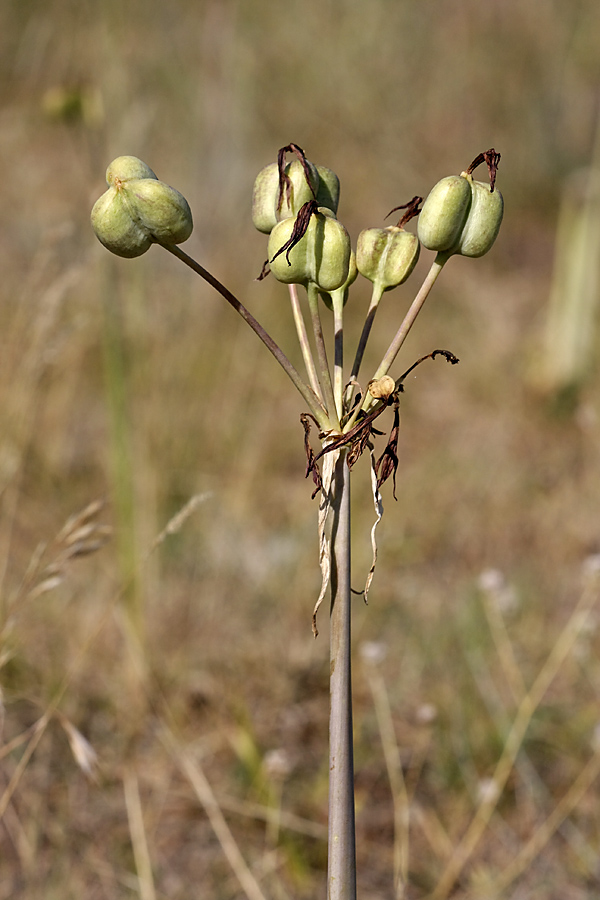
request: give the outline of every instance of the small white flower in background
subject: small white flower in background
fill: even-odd
[[[597,576],[600,572],[600,554],[592,554],[585,558],[582,566],[582,570],[584,578],[591,578]]]
[[[360,646],[360,654],[363,661],[371,665],[378,665],[383,662],[387,655],[387,647],[384,642],[365,641]]]
[[[573,650],[574,657],[581,662],[589,659],[594,652],[592,644],[594,638],[598,630],[599,621],[598,620],[598,615],[593,612],[589,612],[581,624]]]
[[[269,751],[265,754],[263,764],[266,774],[270,777],[275,779],[282,780],[288,776],[291,772],[293,767],[288,753],[284,749],[278,748]]]
[[[496,781],[492,778],[481,779],[478,785],[478,800],[482,803],[493,803],[498,797],[500,793]]]
[[[495,592],[505,587],[505,580],[501,570],[490,568],[482,571],[479,577],[479,586],[483,591],[490,592]]]
[[[419,725],[430,725],[437,719],[438,713],[437,707],[431,703],[423,703],[418,708],[416,712],[416,719]]]
[[[480,589],[484,592],[489,595],[494,602],[498,611],[504,614],[508,614],[514,611],[518,606],[518,596],[513,586],[508,584],[502,572],[497,569],[490,568],[482,571],[479,577],[478,582]]]

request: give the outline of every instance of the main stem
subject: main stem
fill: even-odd
[[[330,743],[329,766],[329,817],[328,900],[356,900],[356,867],[353,746],[351,670],[351,574],[350,513],[350,471],[346,463],[347,452],[343,449],[336,464],[334,481],[330,626]]]

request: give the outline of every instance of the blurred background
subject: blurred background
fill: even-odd
[[[96,242],[88,221],[110,160],[125,153],[138,156],[187,197],[196,227],[185,248],[238,295],[301,367],[286,290],[271,279],[257,283],[267,244],[250,223],[253,178],[291,140],[342,179],[339,216],[355,239],[362,228],[383,225],[386,214],[492,146],[503,154],[497,180],[507,211],[497,244],[484,259],[451,259],[406,343],[393,374],[439,346],[459,356],[459,367],[427,362],[408,380],[403,398],[397,497],[385,486],[378,563],[368,607],[356,596],[354,677],[359,895],[366,900],[406,897],[589,899],[600,893],[598,613],[592,608],[600,537],[600,371],[597,364],[600,245],[600,7],[596,0],[488,0],[289,0],[285,5],[246,0],[4,1],[0,7],[0,267],[0,547],[3,732],[0,796],[0,898],[313,898],[326,893],[328,654],[326,609],[315,642],[309,622],[319,587],[316,504],[305,480],[301,399],[250,330],[209,287],[157,246],[138,260],[117,259]],[[364,376],[377,365],[432,260],[426,250],[410,282],[384,297],[364,364]],[[371,561],[372,502],[366,458],[354,468],[353,579],[360,590]],[[368,283],[356,283],[346,312],[350,359],[369,301]],[[505,770],[495,769],[510,734]]]

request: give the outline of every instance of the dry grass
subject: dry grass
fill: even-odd
[[[366,900],[431,897],[587,900],[599,895],[598,700],[600,677],[595,580],[584,561],[599,550],[599,371],[592,364],[581,383],[547,398],[536,393],[530,369],[543,335],[560,192],[569,173],[591,161],[599,77],[600,10],[595,0],[570,5],[458,2],[291,3],[281,10],[251,2],[81,3],[5,3],[0,14],[0,147],[4,173],[0,211],[0,550],[3,723],[0,841],[0,898],[62,898],[307,898],[325,894],[328,692],[326,631],[313,643],[309,619],[318,588],[316,509],[303,476],[301,402],[259,344],[217,297],[157,247],[136,261],[114,260],[96,243],[87,220],[108,162],[119,153],[136,153],[189,198],[197,224],[188,249],[234,290],[287,349],[295,346],[286,293],[275,284],[253,282],[265,255],[264,240],[250,229],[249,198],[254,174],[293,139],[317,162],[335,167],[343,181],[340,216],[354,235],[491,145],[503,152],[499,178],[508,211],[497,246],[483,261],[451,260],[402,354],[405,363],[437,347],[448,347],[462,359],[456,370],[439,362],[420,368],[403,401],[398,505],[388,496],[369,608],[356,601],[354,640],[386,650],[355,664],[359,894]],[[360,585],[370,564],[371,503],[366,463],[354,483],[355,580]],[[375,365],[428,263],[424,259],[409,284],[385,298],[364,370]],[[349,326],[357,336],[368,291],[361,290]]]

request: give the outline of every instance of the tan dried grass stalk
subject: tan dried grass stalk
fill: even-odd
[[[234,873],[249,900],[267,900],[244,859],[224,817],[219,804],[199,761],[192,758],[188,750],[181,746],[171,730],[166,726],[163,731],[163,740],[172,757],[190,783],[210,822],[211,826]]]
[[[399,747],[396,739],[389,699],[384,680],[377,668],[376,661],[371,660],[365,655],[367,681],[373,698],[375,712],[384,754],[385,762],[392,795],[394,814],[394,847],[393,856],[395,897],[400,900],[405,897],[408,880],[410,825],[410,805],[403,773]]]
[[[493,790],[486,792],[466,832],[453,853],[434,890],[426,900],[446,900],[457,879],[474,852],[491,818],[514,765],[533,715],[570,652],[585,625],[597,599],[599,578],[597,570],[589,573],[576,607],[553,647],[546,661],[530,689],[522,698],[503,750],[491,780]]]
[[[156,900],[156,895],[150,855],[148,845],[139,790],[139,783],[136,775],[131,769],[127,769],[123,777],[124,792],[129,828],[139,884],[139,893],[141,900]]]

